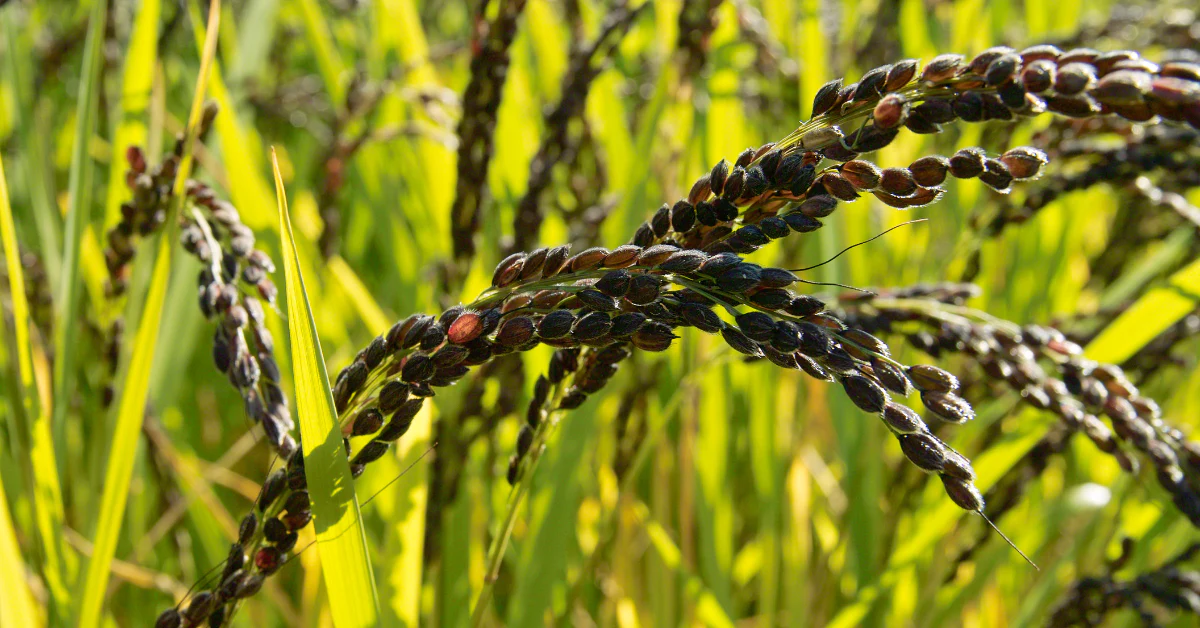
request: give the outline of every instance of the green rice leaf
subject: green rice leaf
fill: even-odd
[[[75,335],[80,326],[69,323],[75,319],[82,279],[82,264],[83,236],[91,217],[91,189],[93,165],[88,151],[97,113],[101,64],[107,9],[107,2],[94,2],[92,9],[84,52],[80,90],[76,105],[76,124],[68,187],[68,206],[63,248],[60,280],[55,301],[58,324],[55,329],[54,396],[53,422],[60,445],[65,435],[66,415],[74,387],[76,342]]]
[[[306,292],[277,158],[272,150],[282,242],[282,261],[286,278],[285,288],[295,393],[304,453],[305,466],[323,575],[333,620],[338,627],[377,625],[379,613],[378,596],[348,461],[344,449],[329,381],[313,315]]]
[[[124,182],[126,163],[120,152],[127,146],[146,144],[147,128],[144,120],[149,102],[157,56],[158,27],[161,15],[161,0],[143,0],[140,4],[126,52],[118,121],[111,144],[113,151],[111,159],[104,225],[108,226],[116,223],[119,218],[120,205],[125,194]]]
[[[44,623],[38,616],[25,578],[24,565],[17,542],[2,481],[0,481],[0,587],[4,592],[4,603],[0,605],[0,626],[38,626]]]
[[[300,0],[299,5],[304,24],[308,42],[312,47],[316,57],[319,70],[331,100],[337,104],[345,100],[345,88],[342,81],[344,71],[344,64],[337,51],[337,47],[329,32],[329,20],[322,15],[321,6],[314,0]]]
[[[36,510],[36,520],[45,555],[44,572],[47,586],[51,591],[50,603],[64,607],[68,599],[62,562],[62,502],[52,444],[49,438],[48,420],[38,412],[29,334],[30,317],[14,222],[10,206],[2,159],[0,159],[0,232],[7,265],[14,326],[13,343],[17,357],[21,399],[12,406],[28,420],[37,415],[35,430],[45,431],[45,439],[33,439],[47,450],[40,455],[30,453],[35,464],[49,453],[49,468],[35,468],[34,477],[37,487],[33,499]],[[0,480],[0,590],[5,592],[6,602],[0,605],[0,626],[16,626],[32,622],[35,616],[29,590],[25,580],[23,565],[2,482]]]
[[[652,547],[668,569],[676,572],[682,580],[684,593],[697,619],[702,625],[733,628],[734,624],[711,591],[707,588],[702,580],[689,570],[683,559],[682,551],[661,524],[652,518],[649,507],[639,501],[633,505],[634,516],[642,525]]]
[[[1161,333],[1195,309],[1200,301],[1200,260],[1196,260],[1173,274],[1167,281],[1167,285],[1149,291],[1116,319],[1087,346],[1086,353],[1089,358],[1105,363],[1120,363],[1133,355]]]
[[[178,219],[185,201],[185,184],[190,174],[193,160],[192,152],[202,111],[207,74],[216,50],[221,0],[212,0],[198,76],[193,98],[182,157],[174,183],[172,204],[166,218],[166,226],[158,241],[158,249],[144,307],[135,337],[130,361],[117,406],[117,421],[112,438],[92,556],[86,574],[78,612],[78,625],[84,628],[99,627],[110,570],[123,520],[144,414],[147,395],[171,268],[173,253],[179,230]]]

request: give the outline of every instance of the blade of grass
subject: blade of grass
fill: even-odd
[[[583,488],[579,475],[580,468],[585,466],[588,443],[593,441],[597,427],[594,406],[589,406],[572,413],[552,449],[552,459],[546,461],[548,468],[534,494],[529,497],[532,505],[528,523],[528,535],[522,544],[515,575],[516,583],[509,607],[508,624],[515,626],[530,626],[539,624],[556,596],[559,585],[566,580],[568,559],[576,542],[575,522]]]
[[[345,98],[345,89],[342,79],[345,68],[329,30],[330,21],[323,16],[321,8],[315,0],[300,0],[299,4],[305,28],[307,43],[311,46],[316,58],[318,67],[330,99],[334,103],[342,103]]]
[[[1200,301],[1200,260],[1196,260],[1175,273],[1167,280],[1167,285],[1149,291],[1116,319],[1087,346],[1086,353],[1089,358],[1102,362],[1120,363],[1134,354],[1169,327],[1195,309]]]
[[[202,111],[207,76],[216,49],[221,0],[212,0],[197,80],[194,92],[182,156],[173,187],[173,202],[166,218],[166,228],[159,238],[157,255],[144,309],[133,342],[133,349],[117,407],[117,420],[113,436],[94,544],[93,554],[88,566],[77,614],[79,627],[88,628],[99,626],[110,570],[122,524],[141,428],[175,245],[179,229],[178,219],[185,201],[185,184],[190,174],[193,160],[192,152]]]
[[[122,153],[128,145],[145,145],[148,132],[144,119],[148,107],[157,54],[156,44],[161,11],[161,0],[144,0],[139,6],[126,55],[120,102],[119,122],[113,134],[108,193],[106,205],[104,226],[109,226],[119,219],[120,204],[125,192],[124,178],[127,167]]]
[[[40,626],[45,622],[40,621],[25,577],[24,566],[9,510],[8,503],[2,481],[0,481],[0,586],[4,592],[4,603],[0,605],[0,626]]]
[[[683,583],[684,594],[692,606],[691,611],[701,625],[733,628],[734,624],[716,598],[699,577],[692,573],[683,560],[681,550],[661,524],[652,518],[650,508],[644,503],[639,501],[632,504],[634,518],[643,526],[652,547],[668,569],[674,571]]]
[[[33,82],[26,79],[29,64],[20,62],[33,54],[20,48],[14,11],[6,11],[4,16],[6,51],[10,80],[8,84],[13,92],[12,122],[21,137],[22,158],[15,166],[23,171],[28,183],[30,208],[29,213],[38,233],[40,250],[49,282],[53,285],[58,285],[61,257],[60,243],[61,233],[61,215],[54,203],[53,176],[45,167],[50,163],[46,157],[45,144],[48,134],[40,132],[45,126],[49,108],[35,107],[35,97],[30,93]]]
[[[44,556],[43,575],[51,595],[49,611],[53,619],[70,607],[68,585],[76,563],[68,556],[61,532],[64,526],[63,505],[55,452],[45,405],[39,402],[31,349],[29,307],[26,296],[23,272],[2,160],[0,160],[0,233],[7,263],[14,329],[13,337],[20,383],[20,401],[12,405],[23,417],[23,423],[29,431],[29,457],[36,525]],[[12,435],[15,440],[20,440],[19,435]]]
[[[107,8],[107,2],[97,2],[93,4],[84,52],[80,92],[77,102],[75,135],[68,184],[68,208],[62,256],[61,275],[55,300],[58,324],[55,329],[54,394],[53,423],[56,443],[61,447],[65,443],[66,415],[70,397],[73,390],[74,364],[77,345],[75,338],[79,325],[73,324],[82,281],[81,256],[83,234],[90,222],[91,206],[91,184],[93,165],[88,151],[98,107],[99,83]]]
[[[311,308],[307,296],[287,206],[286,196],[276,154],[272,149],[272,163],[275,179],[286,282],[285,289],[295,391],[304,453],[305,466],[323,575],[333,621],[339,627],[376,625],[379,615],[378,596],[348,461],[346,457],[325,365]]]

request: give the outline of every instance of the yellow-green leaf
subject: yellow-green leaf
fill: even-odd
[[[173,199],[165,222],[166,226],[159,238],[151,281],[135,338],[129,365],[121,389],[117,410],[117,419],[110,450],[92,555],[85,578],[78,614],[78,625],[85,628],[98,626],[101,620],[104,598],[108,586],[109,574],[124,516],[143,418],[158,336],[179,228],[178,219],[185,201],[185,184],[190,174],[193,160],[192,152],[202,111],[207,74],[216,50],[221,0],[212,0],[198,77],[194,92],[182,156],[173,186]]]
[[[1120,363],[1133,355],[1166,329],[1194,310],[1200,302],[1200,260],[1196,260],[1173,274],[1167,281],[1167,285],[1149,291],[1116,319],[1088,345],[1086,353],[1089,358],[1106,363]]]
[[[307,480],[324,580],[334,623],[341,628],[376,625],[379,614],[378,596],[351,474],[343,443],[328,377],[312,311],[307,297],[277,158],[272,150],[282,245],[282,261],[285,272],[285,290],[296,402],[302,439]]]
[[[46,556],[44,573],[55,604],[66,601],[61,559],[61,540],[62,504],[58,486],[57,470],[53,463],[53,450],[49,438],[48,421],[36,412],[37,403],[29,336],[29,312],[22,271],[2,160],[0,160],[0,232],[7,264],[14,326],[13,343],[17,358],[21,392],[21,399],[13,404],[14,409],[20,408],[26,419],[37,416],[37,424],[46,434],[44,445],[49,447],[50,465],[48,469],[36,469],[34,475],[37,488],[34,498],[38,529]],[[23,563],[9,511],[2,480],[0,482],[0,590],[5,591],[5,603],[0,605],[0,626],[38,625],[23,568]],[[55,507],[59,529],[51,527],[47,507]],[[47,479],[38,476],[44,470],[53,480],[53,486],[42,486]],[[53,494],[43,494],[43,488],[55,490]]]
[[[17,543],[2,482],[0,482],[0,587],[4,592],[4,603],[0,605],[0,626],[35,626],[43,624],[38,616],[26,581],[19,547]]]
[[[109,227],[119,219],[120,204],[125,193],[124,177],[126,170],[126,163],[121,152],[128,146],[145,144],[147,137],[147,128],[144,118],[148,108],[156,58],[158,32],[161,10],[160,0],[143,0],[140,4],[126,53],[121,93],[119,121],[113,135],[108,188],[104,226]]]
[[[95,2],[93,6],[85,45],[80,90],[76,105],[76,124],[68,185],[68,207],[65,227],[60,280],[55,300],[57,320],[61,323],[55,327],[54,393],[53,424],[56,430],[56,439],[63,440],[66,423],[66,409],[74,390],[72,379],[75,375],[74,361],[77,346],[75,335],[80,326],[70,323],[75,320],[83,269],[81,264],[84,236],[90,222],[93,166],[89,148],[98,106],[101,60],[107,11],[105,2]]]

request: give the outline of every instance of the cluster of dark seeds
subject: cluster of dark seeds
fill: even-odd
[[[204,264],[198,279],[198,304],[206,318],[218,320],[213,339],[213,360],[243,397],[246,413],[254,422],[261,422],[268,440],[284,457],[296,450],[296,442],[289,433],[294,427],[286,397],[279,384],[281,377],[274,355],[274,339],[265,324],[265,308],[273,308],[278,290],[268,276],[276,270],[269,256],[255,248],[254,232],[241,222],[238,210],[203,183],[190,178],[185,185],[185,203],[180,238],[183,248]],[[182,138],[175,143],[176,150],[155,167],[148,164],[144,152],[138,147],[127,148],[127,184],[132,192],[132,200],[121,205],[121,221],[108,232],[105,254],[109,272],[108,290],[111,298],[123,294],[137,239],[161,230],[174,197],[172,188],[183,144]],[[115,369],[124,323],[118,318],[111,324],[105,355],[111,371]],[[206,106],[200,132],[208,130],[217,111],[215,105]],[[111,388],[104,398],[111,401]]]
[[[1114,367],[1086,363],[1075,345],[1051,329],[1032,327],[1014,330],[948,320],[935,308],[965,302],[972,290],[952,285],[919,286],[845,301],[834,311],[817,298],[789,290],[800,279],[789,269],[761,267],[742,258],[773,240],[818,229],[839,204],[868,192],[895,207],[918,207],[938,200],[946,177],[977,178],[999,192],[1040,173],[1047,155],[1025,146],[992,158],[977,148],[919,159],[907,168],[881,168],[858,156],[886,146],[902,130],[928,134],[953,121],[1003,120],[1050,111],[1078,119],[1113,114],[1138,122],[1156,117],[1197,125],[1200,73],[1190,61],[1148,62],[1130,52],[1106,53],[1038,46],[1024,51],[993,48],[970,60],[945,54],[924,67],[912,60],[874,69],[850,86],[838,80],[819,90],[812,119],[782,141],[743,151],[732,163],[722,160],[694,184],[685,198],[657,210],[625,246],[572,251],[568,245],[512,254],[497,264],[490,289],[470,304],[455,306],[436,316],[413,314],[374,340],[338,375],[332,390],[355,476],[406,433],[426,398],[495,358],[544,344],[557,349],[544,377],[539,378],[508,469],[509,482],[520,479],[522,462],[540,450],[550,411],[577,407],[606,384],[633,349],[663,352],[686,326],[720,336],[735,352],[838,384],[857,407],[880,417],[914,466],[939,475],[951,500],[968,511],[982,512],[984,505],[969,461],[938,438],[918,413],[893,398],[917,394],[930,416],[943,423],[962,423],[975,417],[955,375],[934,366],[901,364],[880,337],[900,323],[922,326],[909,340],[931,354],[968,353],[990,376],[1018,390],[1026,403],[1052,411],[1132,469],[1129,447],[1148,457],[1181,510],[1196,522],[1200,506],[1188,475],[1200,467],[1198,449],[1158,418],[1158,410]],[[232,554],[216,591],[195,596],[185,611],[166,611],[161,626],[225,622],[242,588],[226,582],[240,569],[250,594],[286,559],[297,530],[307,523],[306,509],[288,507],[305,489],[303,458],[292,442],[287,468],[268,477],[258,509]],[[454,213],[455,248],[460,258],[470,255],[478,215],[494,117],[496,104],[521,0],[503,1],[472,62],[472,77],[460,130],[462,153],[485,163],[460,158],[459,194]],[[242,339],[237,292],[224,290],[239,273],[228,272],[225,249],[264,271],[267,267],[233,251],[234,223],[214,215],[192,225],[202,234],[184,241],[198,250],[212,239],[203,227],[220,224],[230,244],[209,249],[210,283],[219,283],[212,309]],[[682,12],[711,22],[713,5]],[[1060,377],[1049,377],[1040,362],[1053,363]],[[195,203],[215,213],[202,190]],[[1101,413],[1112,420],[1113,431],[1097,418]]]
[[[1122,556],[1107,566],[1107,573],[1101,576],[1085,577],[1075,582],[1053,611],[1048,625],[1057,628],[1080,626],[1088,627],[1106,625],[1110,615],[1124,609],[1135,611],[1144,626],[1151,627],[1175,625],[1185,616],[1200,616],[1200,571],[1186,567],[1200,551],[1200,544],[1193,544],[1159,567],[1126,580],[1118,579],[1114,574],[1129,560],[1133,547],[1132,539],[1126,538]]]
[[[1156,401],[1142,395],[1119,367],[1086,360],[1080,347],[1054,328],[1032,325],[1022,327],[987,322],[985,317],[969,318],[959,309],[948,312],[931,299],[857,299],[844,315],[854,324],[883,333],[904,333],[913,346],[935,357],[945,354],[961,354],[977,365],[992,383],[1000,383],[1018,394],[1022,403],[1056,415],[1069,430],[1081,432],[1102,451],[1114,457],[1124,470],[1135,474],[1140,467],[1135,452],[1152,465],[1159,484],[1170,494],[1175,505],[1195,526],[1200,525],[1200,443],[1189,441],[1181,431],[1163,421]],[[937,408],[926,403],[926,407],[937,414]],[[1100,417],[1108,418],[1110,428]]]
[[[279,570],[295,550],[299,531],[312,521],[312,512],[304,475],[302,451],[297,450],[289,457],[287,468],[274,471],[263,485],[255,509],[246,515],[240,523],[237,538],[231,547],[221,572],[205,587],[190,596],[186,606],[181,605],[162,612],[156,622],[156,628],[174,628],[205,625],[218,628],[226,623],[240,601],[257,593],[261,588],[265,578]]]
[[[494,127],[510,60],[509,49],[517,33],[517,22],[526,4],[526,0],[499,0],[499,8],[493,20],[488,20],[485,15],[487,5],[481,5],[478,21],[484,30],[478,40],[472,42],[471,77],[462,98],[462,113],[457,130],[459,140],[456,195],[451,209],[452,223],[452,239],[456,259],[465,259],[475,252],[474,235],[478,229],[482,208],[486,200],[486,181],[494,144]]]
[[[1095,141],[1080,142],[1069,151],[1055,157],[1059,163],[1058,172],[1044,181],[1030,193],[1022,204],[1009,206],[985,227],[985,236],[996,235],[1008,224],[1022,223],[1032,218],[1043,208],[1064,195],[1103,184],[1126,187],[1141,178],[1158,174],[1167,189],[1186,189],[1196,184],[1187,177],[1194,177],[1200,166],[1200,153],[1196,149],[1200,134],[1190,128],[1152,127],[1143,132],[1127,136],[1117,145]]]
[[[274,340],[266,325],[266,310],[274,308],[278,290],[269,277],[276,269],[268,254],[256,248],[253,232],[241,222],[237,209],[230,203],[216,198],[211,189],[199,182],[189,182],[187,192],[190,204],[196,211],[184,217],[181,238],[183,247],[205,264],[198,277],[198,297],[201,310],[206,318],[217,321],[213,339],[213,360],[218,369],[227,375],[231,383],[242,395],[247,416],[262,425],[269,443],[286,458],[296,449],[296,442],[289,433],[294,427],[286,396],[280,386],[281,376],[274,355]]]
[[[607,59],[613,48],[620,43],[635,19],[647,5],[631,7],[627,2],[616,3],[605,18],[595,39],[587,44],[572,49],[568,70],[559,102],[546,116],[546,133],[531,163],[526,192],[517,206],[513,221],[513,239],[512,250],[526,250],[534,244],[543,219],[541,197],[552,181],[552,170],[571,149],[568,128],[581,115],[593,82],[600,72],[600,61]]]

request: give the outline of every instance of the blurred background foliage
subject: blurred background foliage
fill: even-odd
[[[1119,573],[1143,573],[1184,549],[1197,535],[1150,477],[1126,474],[1084,439],[1074,439],[997,524],[1042,567],[1038,572],[904,460],[884,428],[823,383],[763,365],[743,364],[715,337],[688,332],[667,354],[636,354],[605,391],[566,416],[534,479],[485,618],[491,625],[817,625],[1012,626],[1042,623],[1075,579],[1104,573],[1126,536],[1138,540]],[[434,313],[480,294],[514,236],[512,223],[551,110],[562,100],[572,52],[593,39],[614,3],[604,0],[529,0],[519,19],[494,127],[494,152],[485,175],[487,191],[473,253],[455,260],[451,235],[461,97],[481,28],[480,3],[403,0],[241,0],[224,3],[216,64],[207,88],[222,110],[197,156],[199,176],[232,201],[276,261],[280,250],[267,148],[278,149],[318,331],[330,369],[339,369],[395,320],[414,312]],[[74,327],[69,395],[55,398],[51,435],[56,461],[30,455],[18,415],[22,381],[10,326],[3,343],[10,374],[0,431],[0,473],[18,555],[1,554],[39,610],[86,569],[116,419],[105,403],[111,322],[123,314],[127,330],[115,364],[124,365],[153,261],[151,245],[141,247],[124,304],[104,298],[103,236],[125,198],[123,151],[134,143],[159,156],[183,127],[198,69],[202,6],[193,1],[108,1],[96,81],[87,80],[84,49],[93,3],[13,0],[0,9],[0,141],[33,320],[30,363],[47,400],[55,334]],[[597,75],[542,199],[546,224],[525,243],[617,246],[664,201],[676,199],[717,161],[787,135],[806,115],[818,86],[898,59],[1039,43],[1139,49],[1150,59],[1164,47],[1198,40],[1189,13],[1152,3],[944,0],[654,0],[597,55]],[[867,198],[829,217],[828,228],[753,256],[761,265],[807,266],[912,217],[929,218],[854,250],[813,272],[810,279],[871,287],[972,278],[983,290],[972,306],[1020,323],[1057,324],[1087,340],[1120,310],[1198,256],[1197,225],[1184,222],[1159,239],[1124,247],[1118,221],[1124,197],[1103,185],[1059,197],[1029,221],[991,235],[980,228],[996,211],[1021,204],[1035,182],[1002,197],[974,180],[952,181],[942,202],[904,213]],[[147,625],[223,556],[272,461],[235,394],[212,365],[209,325],[195,306],[196,261],[183,255],[172,272],[140,441],[105,604],[108,625]],[[386,625],[465,626],[484,578],[485,553],[510,495],[503,475],[533,382],[551,355],[542,347],[438,393],[397,449],[358,480],[367,533]],[[1018,464],[1055,421],[976,381],[967,394],[981,418],[944,436],[974,461],[984,492]],[[314,550],[283,569],[237,616],[233,625],[328,625],[331,621]],[[883,167],[973,144],[998,152],[1054,130],[1045,116],[1023,124],[956,125],[937,136],[903,135],[876,156]],[[1200,396],[1197,340],[1185,335],[1170,360],[1146,366],[1137,382],[1181,428],[1196,427]],[[37,508],[46,464],[58,466],[62,526],[51,526],[65,582],[47,582]],[[77,311],[58,311],[68,207],[74,202],[85,208],[77,252],[84,286]],[[96,99],[91,131],[81,134],[80,102],[90,84]],[[701,41],[680,32],[680,9],[700,13]],[[1103,349],[1135,366],[1143,340]],[[937,363],[964,375],[972,370],[948,356]],[[29,625],[66,620],[41,609]],[[982,537],[988,539],[968,560],[955,557]],[[618,481],[614,460],[636,465]],[[287,323],[270,315],[280,342]],[[902,361],[919,354],[897,342]],[[1127,611],[1113,625],[1138,623]]]

